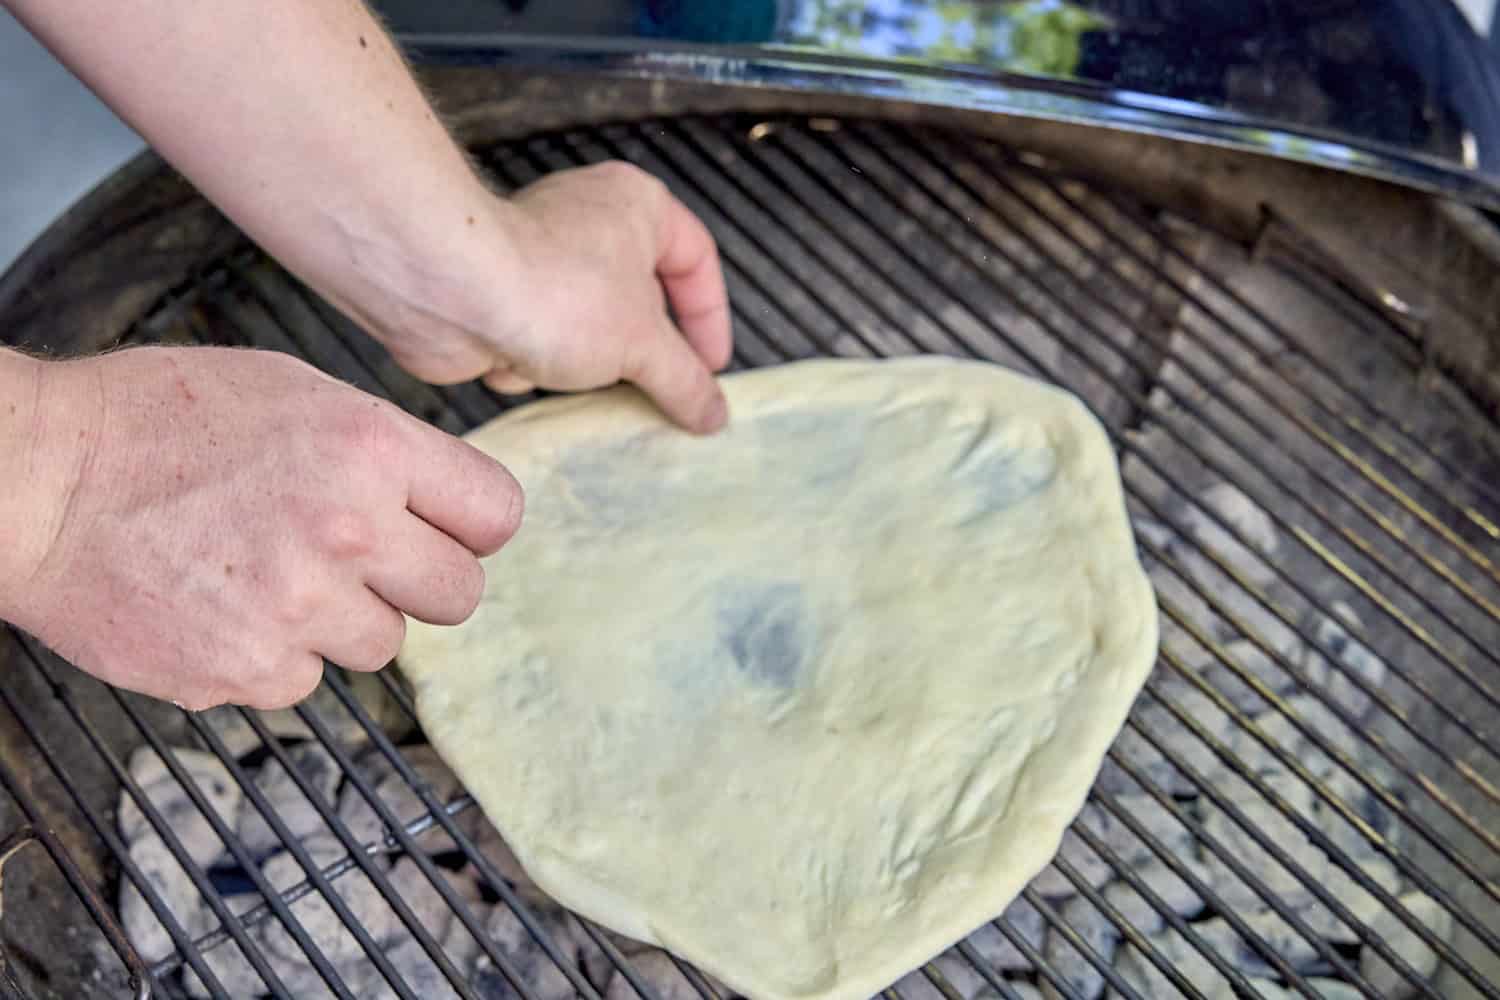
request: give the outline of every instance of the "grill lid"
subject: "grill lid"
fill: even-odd
[[[404,41],[424,58],[436,62],[533,64],[551,70],[585,69],[676,80],[706,80],[870,96],[1092,124],[1231,146],[1395,180],[1500,208],[1500,58],[1453,3],[1405,0],[1281,4],[1247,0],[1080,0],[1070,3],[904,0],[881,2],[751,0],[719,4],[644,2],[621,5],[563,0],[544,4],[518,3],[477,14],[469,7],[387,4]]]

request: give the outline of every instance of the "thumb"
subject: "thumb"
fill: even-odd
[[[410,374],[427,383],[438,385],[449,385],[462,383],[481,377],[494,368],[494,352],[475,338],[457,335],[452,335],[419,345],[396,341],[385,345],[393,360]]]
[[[645,391],[671,420],[688,430],[698,433],[712,433],[722,428],[728,419],[727,402],[716,381],[701,357],[670,322],[663,319],[657,336],[653,338],[626,377]]]

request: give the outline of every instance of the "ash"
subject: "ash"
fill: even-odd
[[[1449,911],[1412,887],[1392,857],[1402,847],[1402,826],[1367,775],[1375,770],[1354,730],[1371,719],[1389,668],[1360,637],[1369,631],[1358,611],[1340,599],[1295,628],[1266,610],[1251,591],[1282,597],[1269,570],[1282,557],[1279,533],[1262,510],[1232,484],[1212,481],[1187,501],[1160,500],[1161,519],[1133,510],[1142,554],[1163,606],[1163,658],[1055,860],[1007,910],[894,987],[906,1000],[990,999],[999,982],[1020,997],[1099,999],[1120,982],[1147,997],[1176,995],[1162,961],[1209,997],[1232,1000],[1238,978],[1265,997],[1284,996],[1288,968],[1328,996],[1358,996],[1354,975],[1387,998],[1415,995],[1419,989],[1387,960],[1392,955],[1425,980],[1439,973],[1439,953],[1412,922],[1443,942],[1454,933]],[[256,909],[265,901],[246,860],[269,890],[297,896],[289,909],[314,949],[361,1000],[398,995],[324,895],[314,888],[290,841],[317,870],[348,867],[349,848],[327,819],[333,816],[366,862],[331,879],[348,915],[417,997],[456,996],[429,949],[439,950],[482,998],[515,996],[512,976],[539,1000],[572,997],[582,985],[611,1000],[635,993],[621,961],[659,998],[700,997],[695,974],[662,951],[588,925],[556,904],[531,882],[499,833],[473,805],[451,812],[452,832],[435,822],[406,774],[357,727],[336,731],[358,781],[304,725],[278,727],[275,751],[249,736],[233,712],[208,714],[276,821],[271,823],[218,756],[183,746],[171,752],[218,821],[211,822],[153,750],[143,747],[130,760],[130,772],[205,883],[245,922],[245,939],[285,990],[300,998],[334,995],[283,921]],[[123,792],[117,822],[130,854],[158,898],[154,904],[124,879],[118,905],[130,940],[150,963],[177,954],[160,908],[194,941],[219,929],[220,920],[145,812]],[[259,997],[271,990],[235,941],[203,948],[201,961],[231,997]],[[439,803],[468,803],[459,782],[428,744],[408,742],[398,750],[407,769]],[[212,995],[195,970],[183,967],[168,980],[194,998]],[[410,831],[411,852],[398,843],[361,785]],[[1146,948],[1125,939],[1124,926],[1145,934]],[[732,992],[704,976],[697,982],[725,997]],[[410,923],[389,904],[393,896],[410,908]]]
[[[251,743],[232,713],[218,713],[223,742],[242,750],[238,762],[276,819],[271,823],[216,755],[183,746],[168,751],[213,811],[217,825],[203,814],[155,751],[143,747],[129,760],[130,773],[175,838],[198,878],[238,918],[247,943],[281,988],[300,999],[335,995],[296,936],[300,935],[360,1000],[399,995],[349,927],[355,923],[411,993],[424,999],[458,996],[432,956],[435,949],[483,999],[519,996],[516,983],[539,1000],[573,997],[581,985],[611,999],[635,994],[610,951],[660,998],[698,996],[683,966],[661,951],[586,924],[554,903],[531,882],[500,834],[464,796],[457,779],[427,744],[402,745],[398,754],[428,792],[446,804],[461,841],[437,822],[387,754],[368,744],[352,753],[357,782],[324,745],[296,725],[277,737],[276,751]],[[237,943],[203,941],[223,925],[160,831],[124,790],[116,819],[132,859],[157,899],[151,901],[128,879],[122,879],[118,905],[126,934],[149,965],[177,956],[168,922],[197,945],[203,964],[230,998],[269,996],[273,990]],[[186,965],[162,977],[166,986],[195,998],[215,996],[194,968]],[[410,833],[414,852],[403,849],[360,787],[362,783]],[[265,910],[257,881],[288,899],[296,930]],[[348,916],[341,916],[315,886],[299,852],[314,870],[326,872]],[[329,816],[358,848],[365,866],[354,865]],[[399,898],[410,918],[404,920],[390,900]],[[725,997],[731,994],[708,977],[700,977]]]
[[[1315,349],[1344,374],[1372,399],[1412,381],[1405,372],[1376,370],[1383,349],[1299,299],[1286,281],[1250,281],[1265,270],[1232,268],[1241,294],[1311,335],[1309,344],[1290,343],[1250,323],[1232,336],[1189,310],[1175,316],[1143,414],[1095,405],[1122,444],[1121,470],[1140,553],[1161,605],[1162,656],[1056,858],[1004,912],[894,986],[905,1000],[1178,995],[1183,981],[1207,997],[1358,996],[1468,995],[1442,951],[1475,957],[1484,950],[1459,932],[1442,891],[1462,896],[1462,886],[1432,861],[1414,819],[1451,832],[1451,822],[1393,761],[1442,776],[1453,763],[1414,743],[1440,703],[1412,681],[1442,666],[1357,581],[1369,576],[1404,609],[1417,601],[1408,584],[1472,635],[1485,635],[1486,619],[1350,505],[1390,511],[1390,498],[1318,449],[1291,413],[1326,423],[1307,392],[1249,379],[1269,359],[1300,388],[1318,384],[1306,358]],[[290,836],[315,866],[339,866],[349,854],[324,817],[334,815],[363,848],[368,863],[333,880],[346,909],[417,997],[454,995],[428,950],[439,950],[481,997],[511,996],[514,978],[540,1000],[570,996],[584,986],[611,1000],[634,992],[617,961],[660,998],[729,992],[659,951],[591,927],[554,904],[528,880],[499,834],[471,807],[452,816],[461,841],[437,825],[412,829],[417,857],[390,841],[385,821],[320,742],[295,724],[277,732],[279,755],[229,725],[224,736],[279,821],[271,825],[216,757],[184,748],[177,756],[238,850],[232,850],[149,750],[132,759],[131,770],[201,876],[235,913],[253,915],[264,899],[241,855],[272,890],[296,892],[309,874],[285,840]],[[150,961],[176,954],[159,914],[169,912],[189,942],[216,932],[221,922],[141,809],[122,799],[118,825],[156,900],[123,883],[119,904],[129,937]],[[317,951],[360,997],[394,995],[368,953],[318,890],[289,904]],[[331,994],[305,953],[275,915],[247,921],[246,941],[293,996]],[[337,734],[354,755],[354,771],[402,823],[429,814],[409,782],[357,728]],[[232,997],[262,995],[267,986],[235,942],[205,949],[201,961]],[[462,788],[428,747],[396,732],[409,767],[440,802],[461,800]],[[1391,407],[1420,420],[1423,438],[1462,440],[1462,421],[1425,396]],[[208,995],[192,969],[178,970],[168,980],[194,997]],[[393,910],[378,880],[406,904],[426,943]],[[1355,548],[1337,526],[1357,524],[1364,546]],[[1393,523],[1420,538],[1423,526],[1404,514]],[[1087,380],[1069,386],[1093,401]],[[1194,292],[1219,307],[1212,289]]]

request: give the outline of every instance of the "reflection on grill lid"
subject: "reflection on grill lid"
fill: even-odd
[[[1450,0],[1299,0],[1017,0],[745,0],[715,4],[650,1],[602,4],[594,0],[554,0],[477,12],[470,6],[385,4],[405,42],[428,59],[469,64],[522,59],[556,72],[580,68],[677,79],[784,86],[816,92],[856,93],[944,106],[991,110],[1211,141],[1439,189],[1496,205],[1500,200],[1500,59],[1495,48]]]

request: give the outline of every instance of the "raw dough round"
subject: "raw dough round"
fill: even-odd
[[[879,990],[997,914],[1054,855],[1155,657],[1157,626],[1153,593],[1135,555],[1114,456],[1101,426],[1072,394],[991,365],[932,357],[887,361],[815,360],[725,377],[733,424],[721,435],[701,439],[676,430],[627,387],[527,406],[475,430],[469,440],[510,467],[528,493],[524,528],[487,566],[486,596],[472,619],[456,629],[413,624],[399,662],[412,682],[423,727],[544,891],[617,932],[668,948],[757,1000],[863,997]]]

